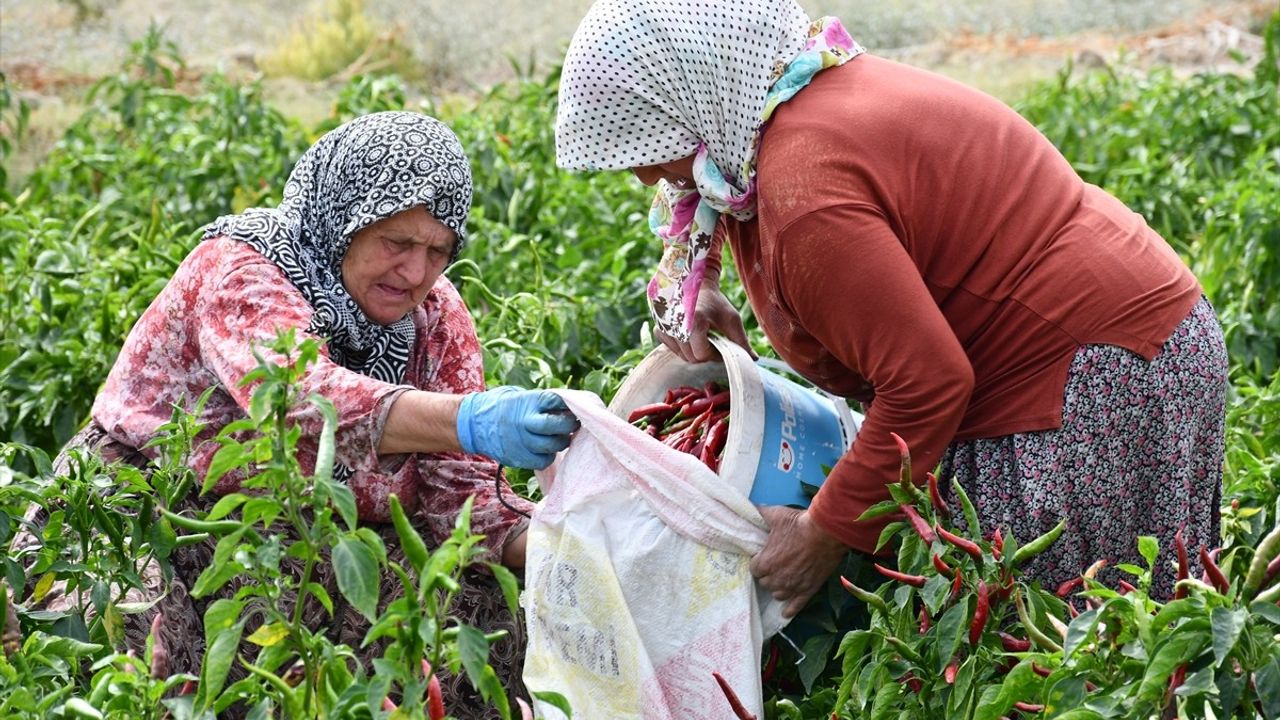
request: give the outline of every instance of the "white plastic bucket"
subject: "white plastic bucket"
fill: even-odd
[[[744,349],[722,338],[711,338],[722,359],[698,364],[686,363],[664,346],[657,347],[629,374],[610,404],[610,410],[624,419],[637,407],[662,401],[668,388],[684,385],[700,386],[714,379],[730,388],[730,427],[717,474],[757,504],[807,507],[813,493],[820,487],[830,469],[851,446],[861,423],[861,416],[851,411],[845,400],[799,384],[768,368],[788,370],[784,364],[764,359],[754,363]]]

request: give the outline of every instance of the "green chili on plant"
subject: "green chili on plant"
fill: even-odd
[[[1052,529],[1024,545],[1020,546],[1014,554],[1013,563],[1015,567],[1020,567],[1029,560],[1045,552],[1061,535],[1065,528],[1065,520],[1061,520]]]

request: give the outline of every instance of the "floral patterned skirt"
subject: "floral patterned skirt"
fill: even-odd
[[[1181,527],[1196,578],[1202,570],[1194,556],[1200,546],[1210,549],[1220,546],[1220,514],[1227,380],[1227,357],[1221,328],[1209,302],[1202,297],[1151,362],[1121,347],[1089,344],[1078,349],[1067,378],[1061,428],[953,443],[942,460],[943,477],[956,477],[975,504],[984,533],[998,526],[1011,530],[1020,544],[1032,540],[1066,518],[1066,531],[1054,545],[1026,569],[1048,589],[1077,576],[1099,558],[1110,561],[1098,579],[1114,588],[1118,579],[1135,580],[1112,566],[1124,562],[1146,567],[1136,548],[1138,536],[1155,536],[1160,548],[1151,595],[1162,600],[1171,596],[1175,575],[1174,535]]]
[[[204,611],[215,599],[232,597],[244,584],[234,579],[210,596],[197,599],[188,594],[199,576],[212,562],[215,537],[204,542],[175,549],[170,559],[174,577],[166,588],[159,567],[153,563],[142,572],[144,588],[128,591],[124,601],[138,603],[161,599],[144,612],[125,615],[123,625],[125,644],[139,656],[143,656],[155,612],[163,612],[161,634],[169,651],[169,674],[185,672],[198,676],[204,652]],[[508,634],[490,647],[489,662],[506,688],[512,709],[517,697],[529,699],[521,678],[526,641],[523,615],[513,616],[496,581],[486,573],[467,571],[449,614],[488,633],[503,630]],[[372,661],[385,651],[385,640],[362,649],[361,644],[370,623],[342,599],[333,570],[326,557],[313,568],[313,579],[324,587],[334,602],[333,617],[313,597],[303,608],[304,623],[312,629],[325,631],[333,641],[354,647],[367,672],[372,672]],[[92,422],[66,444],[53,465],[56,473],[69,473],[69,452],[74,449],[96,453],[108,462],[124,462],[145,470],[149,461],[141,453],[110,438],[100,426]],[[486,703],[463,675],[452,675],[442,668],[439,674],[445,704],[451,716],[461,720],[496,717],[498,712]],[[64,583],[56,583],[33,609],[61,611],[88,604],[66,593]],[[380,536],[391,560],[408,567],[395,530],[391,525],[371,526]],[[384,571],[380,586],[380,611],[403,592],[400,581],[392,571]],[[218,498],[192,496],[181,509],[210,509]],[[300,578],[303,566],[295,558],[281,558],[281,570]],[[26,518],[37,526],[43,525],[44,510],[33,504]],[[239,652],[249,659],[255,657],[258,647],[244,639]],[[233,663],[228,684],[247,675],[247,671],[238,663]],[[15,547],[39,541],[28,532],[14,537]],[[246,709],[235,705],[220,716],[240,717]],[[285,605],[292,608],[292,597],[285,597]],[[430,537],[425,527],[420,528],[421,535]]]

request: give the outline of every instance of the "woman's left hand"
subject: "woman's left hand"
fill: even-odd
[[[780,506],[762,506],[758,509],[770,527],[769,535],[763,550],[751,560],[750,569],[761,585],[772,593],[774,598],[788,603],[782,612],[785,617],[794,617],[823,585],[839,565],[849,548],[812,521],[806,511]]]

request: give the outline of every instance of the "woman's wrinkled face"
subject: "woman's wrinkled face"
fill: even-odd
[[[693,189],[695,185],[693,174],[693,166],[694,154],[684,158],[662,164],[630,168],[631,172],[643,183],[648,186],[653,186],[660,180],[667,180],[674,188],[682,190]]]
[[[455,242],[454,232],[429,214],[423,206],[417,206],[378,221],[356,232],[341,264],[342,281],[347,291],[370,320],[382,325],[389,325],[399,320],[422,302],[450,260]]]

